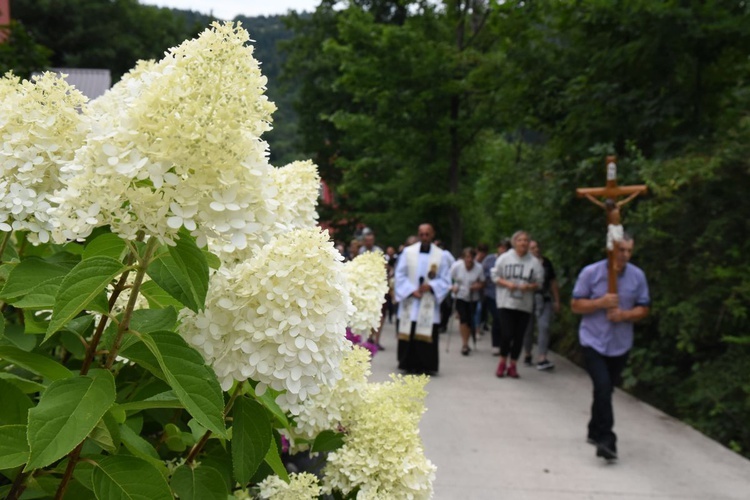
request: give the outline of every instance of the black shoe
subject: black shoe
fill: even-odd
[[[377,346],[378,350],[381,351],[385,351],[385,347],[378,343]]]
[[[461,351],[461,354],[465,356],[468,356],[471,350],[470,347],[466,346],[464,346]]]
[[[595,439],[591,437],[587,437],[586,442],[588,444],[596,446],[597,442]]]
[[[532,356],[529,355],[524,357],[524,365],[527,366],[532,366]]]
[[[553,369],[555,365],[551,362],[548,360],[543,360],[545,361],[538,362],[536,366],[537,370],[543,371]]]
[[[615,445],[610,445],[602,443],[597,443],[597,447],[596,456],[601,457],[608,461],[614,461],[618,459],[617,453]]]

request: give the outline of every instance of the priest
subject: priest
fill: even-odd
[[[432,243],[435,233],[433,225],[424,223],[418,227],[418,242],[406,248],[398,259],[395,274],[395,295],[399,303],[398,358],[399,368],[409,373],[428,374],[432,375],[438,372],[439,365],[438,342],[439,337],[438,330],[440,320],[439,305],[450,290],[450,254]]]

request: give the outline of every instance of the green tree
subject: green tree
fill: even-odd
[[[203,27],[189,24],[186,19],[169,9],[139,4],[137,0],[118,0],[110,2],[91,0],[74,0],[63,2],[52,0],[13,0],[12,5],[13,16],[22,21],[37,40],[54,51],[49,62],[55,67],[107,68],[111,70],[115,82],[140,59],[160,58],[165,50],[197,34],[196,28],[204,29],[212,19],[205,15]]]
[[[341,172],[332,174],[350,217],[363,220],[379,229],[381,237],[394,242],[402,240],[419,220],[431,220],[444,230],[454,249],[461,248],[463,233],[463,211],[467,209],[460,199],[462,180],[468,169],[463,159],[499,104],[495,97],[492,76],[497,61],[492,50],[495,39],[487,34],[484,27],[492,12],[484,2],[446,2],[439,7],[427,2],[403,2],[350,2],[347,9],[335,12],[325,2],[308,21],[296,17],[293,28],[300,34],[289,62],[294,64],[317,50],[323,54],[304,65],[300,112],[302,133],[306,143]],[[307,100],[306,96],[317,93],[329,94],[321,100]],[[289,65],[289,71],[297,70],[298,65]]]
[[[12,20],[8,26],[0,26],[0,31],[4,40],[0,45],[0,75],[10,71],[23,78],[29,78],[33,72],[42,70],[48,66],[51,53],[50,49],[40,44],[31,36],[22,23]]]

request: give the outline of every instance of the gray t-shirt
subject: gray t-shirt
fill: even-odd
[[[531,283],[542,284],[544,279],[544,271],[540,262],[530,252],[521,257],[514,250],[510,250],[499,256],[491,273],[494,283],[499,278],[519,284],[524,283]],[[498,308],[513,309],[531,313],[534,306],[534,291],[524,291],[516,290],[512,291],[506,287],[496,286],[496,300]]]
[[[480,297],[481,290],[470,291],[470,286],[478,281],[484,282],[484,273],[481,264],[475,262],[471,270],[468,270],[463,259],[459,259],[452,265],[450,273],[452,281],[458,286],[458,290],[456,294],[456,298],[468,302],[473,301],[477,301]]]

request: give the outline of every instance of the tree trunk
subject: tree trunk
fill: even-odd
[[[450,249],[454,256],[458,256],[463,246],[463,222],[461,214],[461,207],[457,205],[460,182],[460,172],[461,142],[459,135],[460,95],[451,95],[450,106],[450,117],[449,138],[450,142],[449,161],[449,195],[452,205],[449,216],[451,245]],[[459,52],[463,50],[465,27],[465,10],[468,6],[464,7],[462,0],[455,3],[457,8],[456,45]]]
[[[452,123],[449,130],[450,140],[449,181],[449,196],[452,204],[457,202],[460,182],[460,162],[461,148],[458,130],[458,117],[460,106],[460,99],[457,95],[451,97],[450,114]],[[450,211],[450,231],[451,245],[450,249],[454,256],[458,256],[463,246],[463,224],[460,205],[453,205]]]

